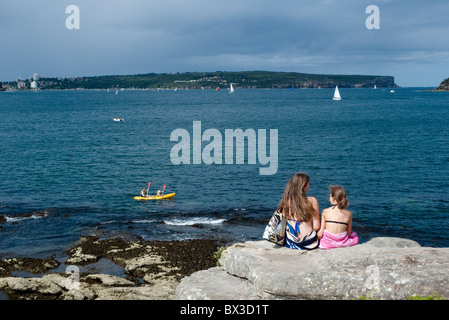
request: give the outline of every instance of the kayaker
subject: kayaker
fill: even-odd
[[[157,192],[157,196],[160,197],[162,197],[161,191],[159,189]]]
[[[143,188],[140,193],[141,198],[142,197],[146,197],[146,190],[147,189]]]

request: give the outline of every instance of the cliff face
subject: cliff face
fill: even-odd
[[[440,86],[437,88],[436,89],[436,90],[441,91],[449,91],[449,78],[445,79],[445,80],[441,82]]]
[[[285,78],[270,82],[266,81],[263,85],[263,87],[281,88],[289,88],[293,87],[298,88],[333,88],[338,85],[341,88],[372,88],[375,86],[379,88],[395,88],[399,87],[394,82],[394,77],[390,76],[369,76],[347,75],[316,75],[294,74],[290,78],[287,74]]]

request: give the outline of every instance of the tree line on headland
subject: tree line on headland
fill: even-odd
[[[231,82],[235,88],[332,88],[338,85],[341,88],[371,88],[375,86],[379,88],[388,88],[397,87],[392,76],[360,75],[335,75],[313,74],[290,72],[253,71],[232,72],[219,71],[215,72],[196,72],[174,73],[154,73],[131,75],[116,75],[81,77],[63,78],[39,78],[38,89],[100,89],[123,88],[150,89],[206,89],[229,88]],[[3,90],[16,87],[17,82],[6,82],[1,86]],[[21,84],[23,90],[30,89],[31,79],[24,81],[25,85]]]
[[[443,80],[439,86],[439,87],[434,90],[439,91],[449,91],[449,78],[448,78],[444,80]]]

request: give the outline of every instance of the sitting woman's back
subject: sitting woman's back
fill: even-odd
[[[292,177],[287,185],[282,199],[278,207],[278,212],[282,213],[283,217],[287,219],[286,234],[286,247],[294,249],[312,249],[317,247],[319,242],[316,231],[318,231],[320,227],[318,201],[313,197],[307,197],[306,194],[310,186],[310,179],[307,174],[297,173]]]

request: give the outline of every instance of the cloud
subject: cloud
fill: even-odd
[[[449,2],[433,0],[431,5],[422,2],[398,1],[383,1],[287,0],[280,2],[261,0],[230,0],[225,2],[214,0],[162,0],[98,1],[76,0],[72,1],[30,0],[17,1],[3,0],[0,12],[0,29],[9,48],[0,52],[0,59],[9,63],[0,65],[0,80],[9,80],[36,72],[50,76],[70,76],[159,72],[235,70],[277,70],[316,73],[375,74],[382,73],[406,80],[418,70],[428,69],[429,77],[426,82],[439,82],[443,78],[442,63],[448,61],[449,54],[448,23]],[[65,25],[65,8],[72,4],[78,5],[81,13],[81,30],[66,30]],[[380,7],[380,30],[369,30],[365,27],[366,7],[374,3]]]

